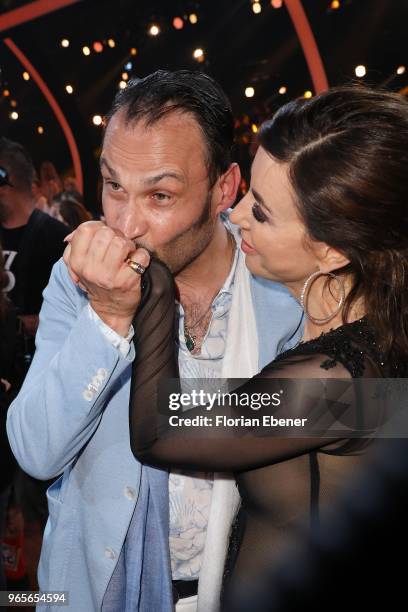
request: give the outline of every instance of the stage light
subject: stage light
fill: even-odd
[[[102,43],[99,41],[95,41],[93,44],[93,48],[96,53],[100,53],[102,52],[104,48]]]
[[[131,47],[130,53],[132,56],[136,56],[137,54],[137,49],[133,47],[132,49]]]
[[[255,89],[252,87],[247,87],[245,90],[245,96],[248,98],[252,98],[255,94]]]
[[[122,80],[127,81],[129,77],[128,73],[127,72],[123,72],[121,76]]]
[[[283,3],[283,1],[281,0],[271,0],[271,5],[274,9],[278,9],[282,7]]]
[[[149,35],[153,36],[157,36],[160,32],[160,28],[155,24],[154,24],[152,25],[151,25],[148,31]]]
[[[197,24],[198,20],[198,16],[194,13],[193,13],[189,15],[189,20],[192,25]]]
[[[26,81],[30,80],[30,76],[28,72],[26,71],[24,71],[22,75],[24,80]]]
[[[338,0],[332,0],[331,5],[330,5],[332,10],[336,10],[340,8],[340,1]]]
[[[37,128],[37,133],[41,135],[44,133],[44,129],[43,126],[39,125]]]
[[[128,71],[132,70],[133,64],[132,66],[132,62],[127,62],[124,67],[126,71]]]
[[[402,65],[398,67],[396,72],[397,72],[398,75],[401,75],[405,73],[406,69],[406,67]]]
[[[6,90],[3,90],[3,96],[5,97],[9,97],[10,95],[10,91],[8,89],[4,89]]]
[[[61,46],[64,48],[68,48],[70,43],[68,39],[62,39],[61,42]]]
[[[260,2],[254,2],[252,5],[252,9],[255,14],[257,14],[261,13],[262,9]]]
[[[184,26],[184,22],[182,18],[180,17],[175,17],[173,20],[172,24],[175,29],[177,30],[181,30]]]
[[[111,39],[108,39],[107,43],[110,48],[114,48],[116,45],[115,41],[114,40],[114,39],[109,38]]]
[[[121,89],[125,89],[127,85],[127,82],[122,80],[119,83],[119,88]]]
[[[102,124],[103,120],[101,116],[99,115],[94,115],[92,119],[93,124],[97,126],[100,126]]]
[[[193,57],[196,59],[198,59],[204,55],[204,53],[203,49],[199,48],[196,48],[193,53]]]
[[[283,86],[279,88],[279,94],[283,95],[287,93],[287,88],[284,86]]]
[[[355,75],[360,78],[365,76],[366,74],[366,67],[363,65],[357,65],[355,69]]]
[[[91,52],[89,47],[88,46],[84,46],[82,49],[82,51],[85,56],[89,56]]]
[[[13,108],[16,108],[17,106],[17,102],[15,100],[11,100],[10,102],[10,106]]]
[[[20,117],[19,116],[18,112],[14,111],[12,111],[9,116],[12,120],[16,120]]]
[[[65,89],[68,94],[72,94],[74,90],[72,85],[68,84],[65,87]]]
[[[312,91],[308,90],[304,92],[304,98],[309,99],[313,97],[313,95]]]
[[[253,133],[257,133],[258,132],[258,128],[256,124],[252,124],[251,128]]]

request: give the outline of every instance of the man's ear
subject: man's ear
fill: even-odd
[[[215,188],[214,199],[216,206],[215,213],[219,214],[232,206],[236,199],[237,192],[241,181],[241,173],[237,163],[232,163],[228,169],[218,180]]]
[[[350,263],[350,260],[343,254],[334,248],[329,246],[325,243],[321,242],[314,242],[312,248],[317,258],[318,267],[322,273],[334,272],[344,267]]]

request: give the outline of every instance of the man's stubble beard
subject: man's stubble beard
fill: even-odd
[[[201,215],[197,221],[191,226],[179,234],[166,244],[157,249],[151,250],[141,242],[137,241],[137,246],[147,248],[152,255],[158,258],[166,264],[175,276],[187,268],[205,249],[211,241],[213,235],[217,217],[211,217],[211,203],[212,191],[207,196],[206,202]]]

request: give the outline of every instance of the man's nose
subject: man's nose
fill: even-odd
[[[241,229],[249,229],[250,225],[251,213],[251,197],[248,192],[238,203],[234,208],[230,216],[231,222],[241,227]]]
[[[121,214],[118,220],[118,229],[122,231],[125,237],[131,240],[144,236],[147,232],[148,224],[139,206],[135,204],[130,204]]]

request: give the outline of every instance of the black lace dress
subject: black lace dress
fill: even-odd
[[[193,435],[191,427],[177,427],[176,435],[159,417],[161,397],[158,393],[158,382],[178,376],[174,337],[174,290],[172,278],[164,267],[153,261],[143,301],[134,322],[136,350],[130,402],[130,430],[132,451],[141,462],[161,467],[234,472],[242,501],[242,507],[231,542],[228,565],[229,578],[233,581],[257,575],[266,562],[271,566],[290,546],[295,545],[298,531],[319,520],[319,516],[339,495],[363,461],[368,442],[364,439],[285,438],[275,435],[232,435],[208,437]],[[375,378],[394,375],[383,361],[365,318],[333,330],[313,340],[303,343],[281,355],[240,388],[250,393],[257,379],[328,379],[332,381],[362,377]],[[296,385],[291,394],[291,415],[299,407],[304,415],[306,398],[301,385]],[[202,407],[188,410],[188,416],[208,414]],[[214,406],[211,414],[225,412],[225,407]]]

